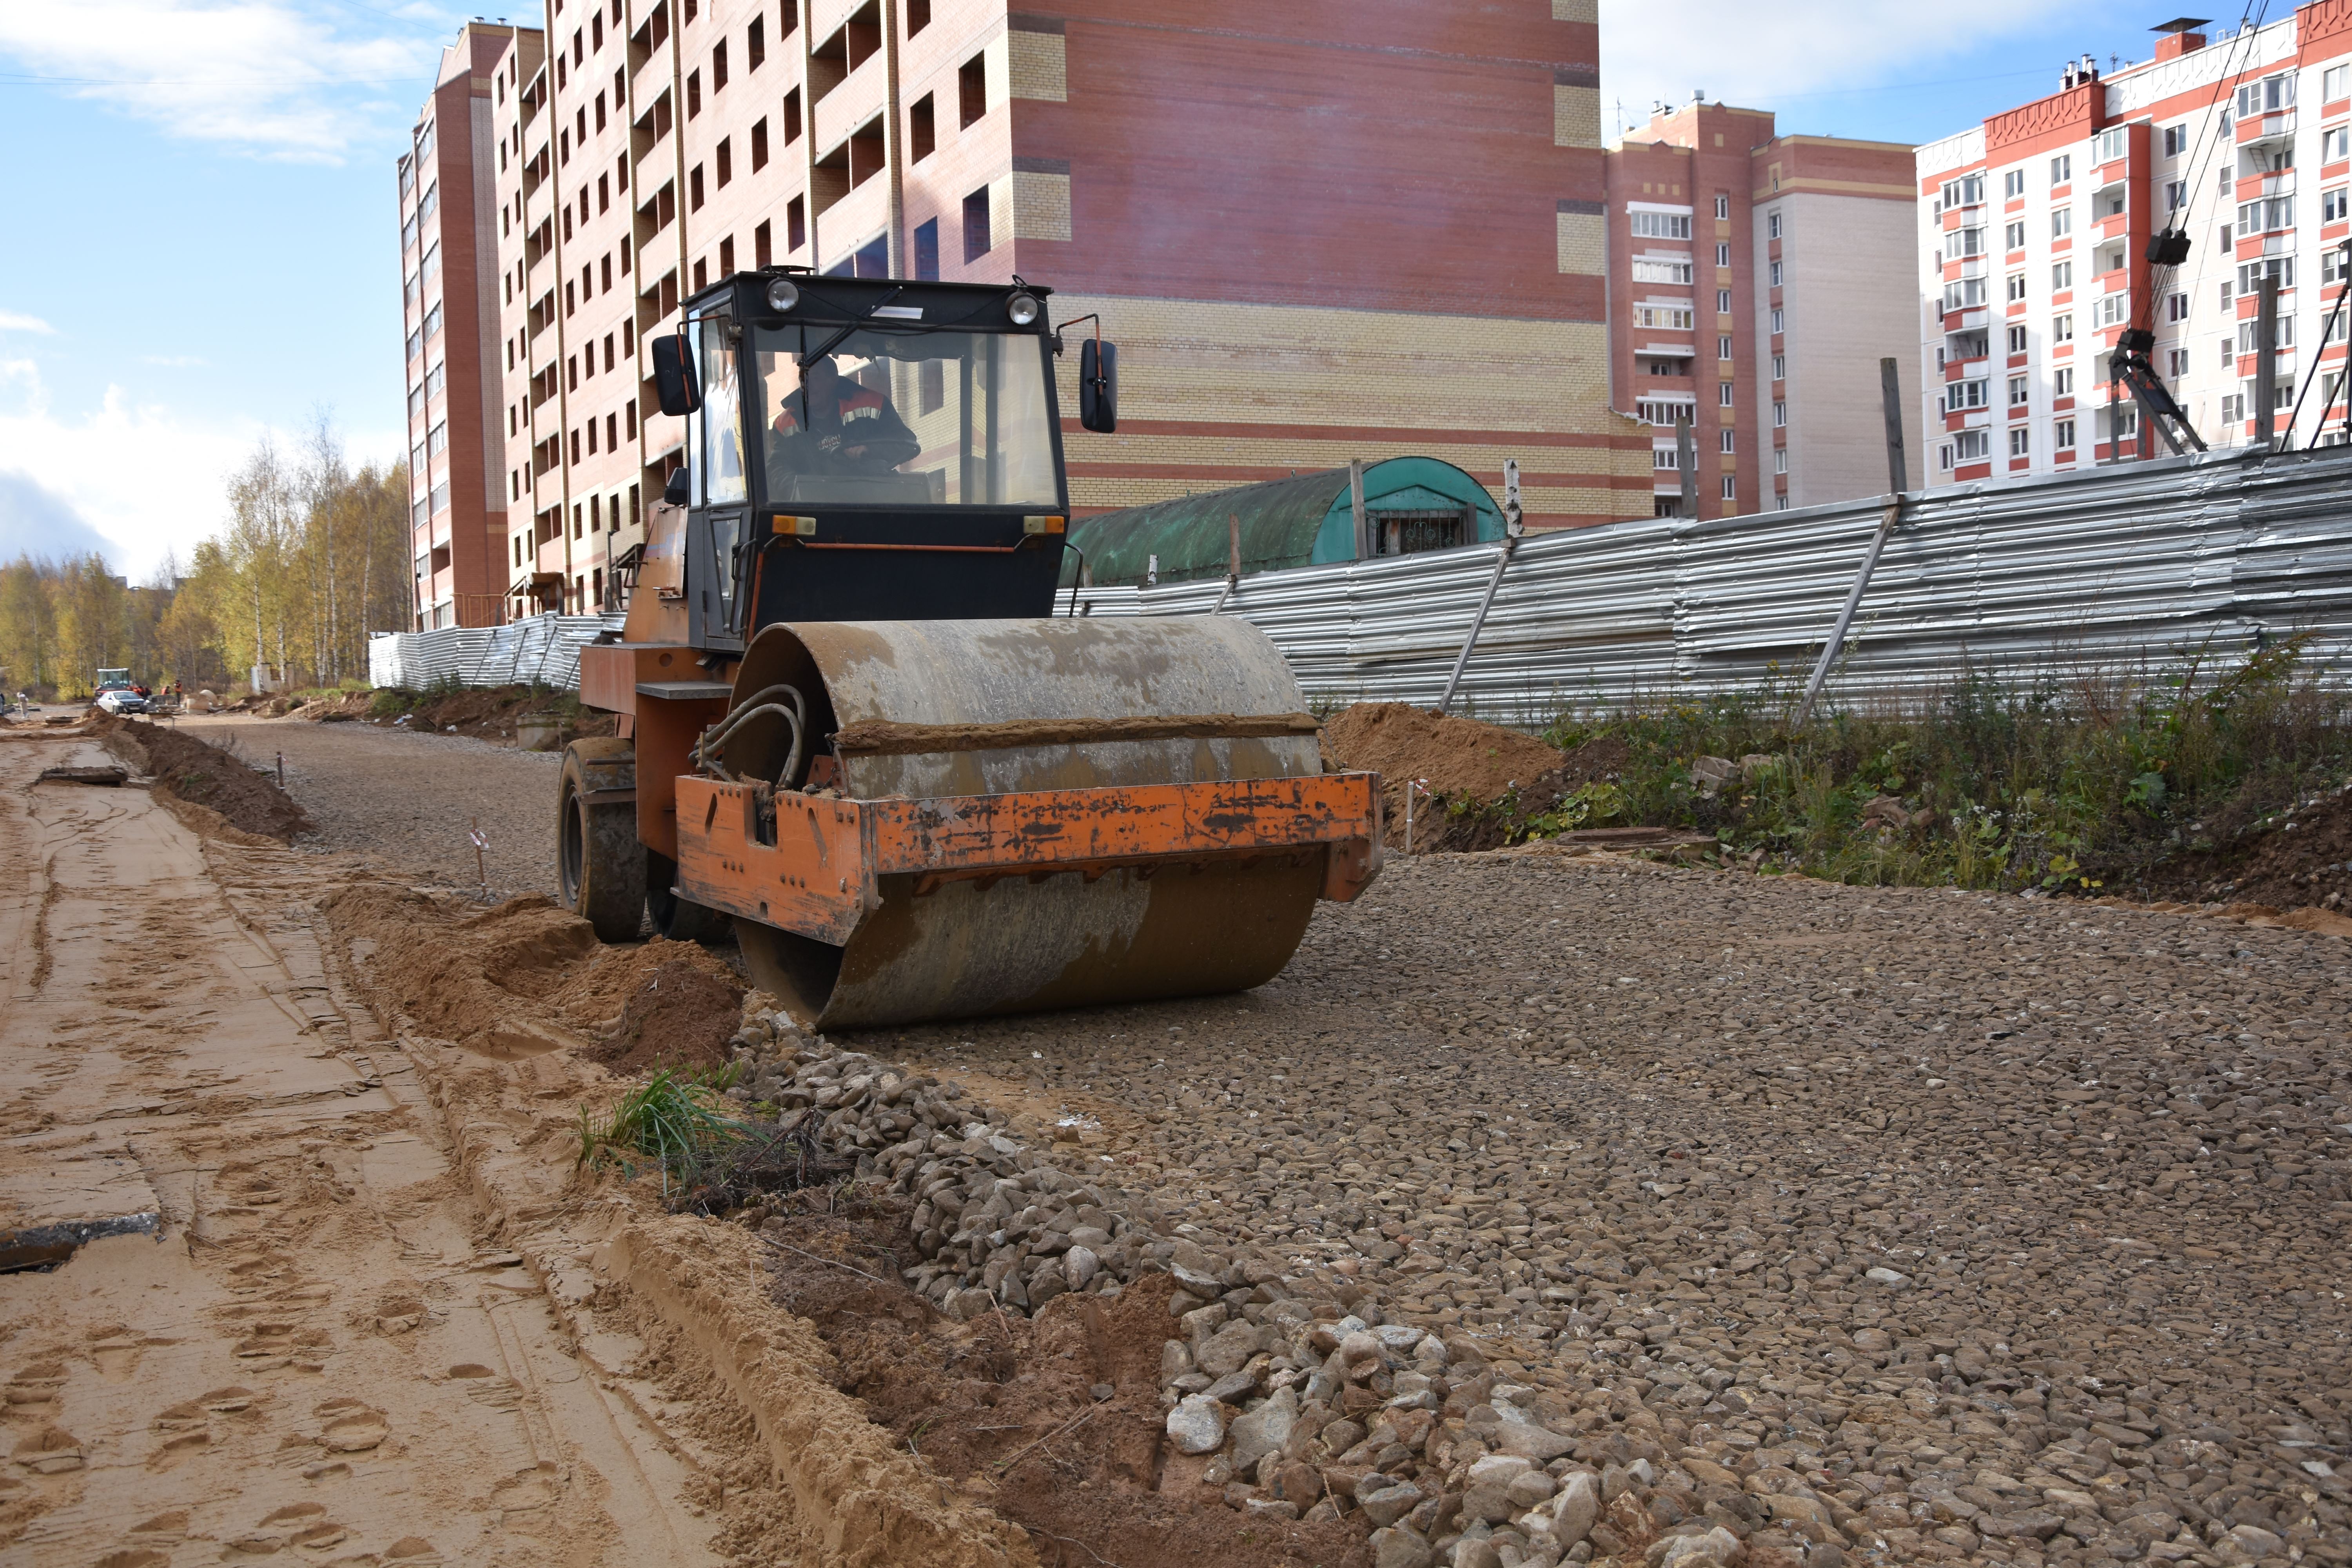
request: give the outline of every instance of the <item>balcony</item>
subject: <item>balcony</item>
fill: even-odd
[[[2242,148],[2288,140],[2293,137],[2296,127],[2295,110],[2289,107],[2240,119],[2236,123],[2234,133],[2236,144]]]

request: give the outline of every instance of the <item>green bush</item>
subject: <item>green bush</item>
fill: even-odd
[[[420,700],[416,694],[397,689],[386,688],[377,689],[371,700],[369,713],[373,717],[386,719],[394,718],[414,709]]]
[[[2306,638],[2295,636],[2227,665],[2200,649],[2163,674],[2047,671],[2020,682],[1966,668],[1946,687],[1874,706],[1819,711],[1806,732],[1794,731],[1795,691],[1784,687],[1560,714],[1543,733],[1564,751],[1612,737],[1625,752],[1616,778],[1586,784],[1538,810],[1448,802],[1454,818],[1486,813],[1505,818],[1513,839],[1612,825],[1671,826],[1715,832],[1723,853],[1759,866],[1858,883],[2088,889],[2131,879],[2182,851],[2211,848],[2308,793],[2352,774],[2352,699],[2306,667]],[[1743,765],[1713,792],[1693,776],[1693,763],[1710,755]]]

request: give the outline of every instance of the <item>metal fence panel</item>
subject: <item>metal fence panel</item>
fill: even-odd
[[[1964,666],[2015,673],[2094,665],[2120,669],[2178,658],[2200,646],[2235,654],[2260,637],[2308,630],[2321,668],[2342,680],[2352,651],[2352,447],[2264,456],[2239,451],[2126,465],[2047,479],[1952,486],[1909,495],[1835,669],[1831,694],[1851,700],[1939,684]],[[1507,721],[1672,691],[1699,693],[1800,682],[1819,653],[1884,512],[1885,497],[1862,501],[1719,521],[1643,520],[1528,537],[1512,556],[1462,686],[1460,710]],[[1323,709],[1359,700],[1437,701],[1494,570],[1498,549],[1481,547],[1257,574],[1229,592],[1222,580],[1061,592],[1054,613],[1106,616],[1226,613],[1250,619],[1284,650],[1311,702]],[[489,631],[440,631],[376,638],[370,654],[376,684],[416,687],[454,676],[472,685],[530,679],[576,686],[577,647],[619,617],[546,617]]]

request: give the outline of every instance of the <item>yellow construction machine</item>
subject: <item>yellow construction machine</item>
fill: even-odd
[[[704,935],[730,918],[753,982],[814,1026],[868,1025],[1239,990],[1281,972],[1319,899],[1353,899],[1381,864],[1378,776],[1323,771],[1317,725],[1279,650],[1238,617],[1055,616],[1069,506],[1046,289],[835,277],[772,268],[728,278],[687,301],[678,330],[651,345],[662,410],[686,419],[685,454],[652,521],[623,633],[582,652],[582,701],[619,715],[618,739],[576,741],[565,752],[559,795],[559,868],[565,899],[608,941],[635,940],[645,919],[671,937]],[[1078,342],[1079,423],[1116,428],[1116,349],[1093,336]]]

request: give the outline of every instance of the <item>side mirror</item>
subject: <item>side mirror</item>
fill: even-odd
[[[1081,342],[1078,372],[1079,421],[1086,430],[1111,434],[1117,429],[1117,351],[1115,343],[1089,338]]]
[[[688,469],[682,466],[671,471],[665,483],[663,498],[665,503],[675,508],[685,508],[690,501],[690,484]]]
[[[685,339],[674,333],[659,337],[651,344],[659,407],[664,416],[680,416],[696,412],[702,403],[692,363],[687,354]]]

